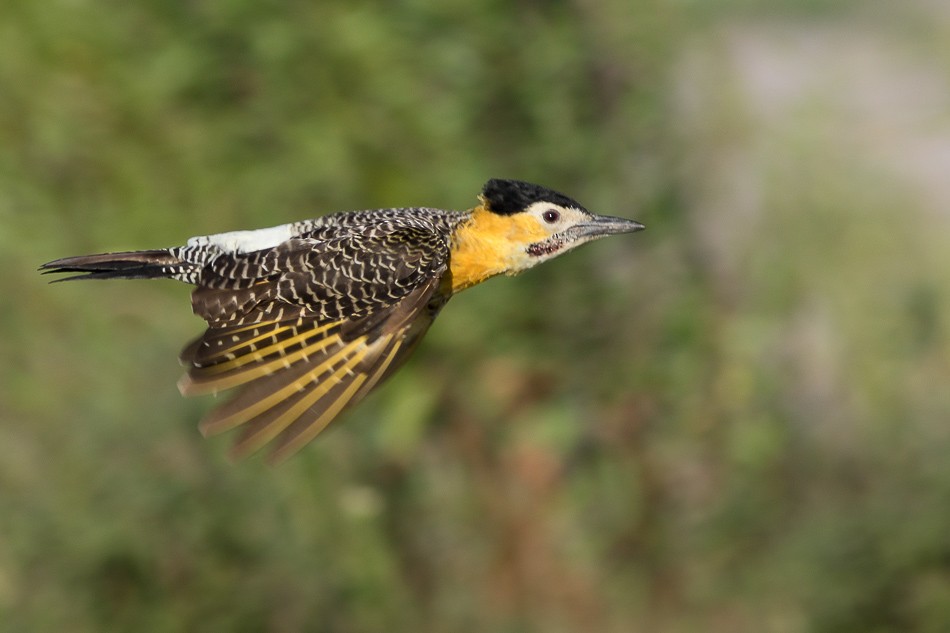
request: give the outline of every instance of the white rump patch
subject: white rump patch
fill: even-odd
[[[192,237],[187,242],[187,246],[196,246],[213,245],[226,252],[239,253],[246,253],[274,247],[294,237],[298,232],[296,223],[292,223],[263,229],[236,231],[204,236]]]

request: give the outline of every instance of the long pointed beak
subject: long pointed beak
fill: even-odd
[[[577,225],[570,230],[577,238],[595,238],[613,234],[630,233],[642,230],[646,227],[642,224],[633,220],[609,216],[593,216],[590,220],[581,224]]]

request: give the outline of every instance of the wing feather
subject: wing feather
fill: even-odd
[[[318,408],[319,414],[312,419],[310,415],[298,417],[285,432],[287,439],[283,440],[270,456],[268,460],[275,464],[291,456],[325,429],[329,424],[346,406],[367,378],[366,374],[359,374],[349,381],[340,381],[330,390],[325,399],[325,406]]]
[[[211,412],[200,424],[201,433],[213,435],[245,425],[232,451],[233,457],[244,457],[276,439],[280,442],[270,457],[271,462],[286,459],[323,430],[344,410],[360,401],[404,360],[428,327],[433,317],[426,306],[438,285],[436,278],[415,290],[389,310],[352,321],[326,323],[294,321],[293,327],[279,324],[263,324],[259,326],[276,337],[277,343],[253,330],[246,330],[258,343],[242,338],[212,357],[206,354],[205,361],[217,357],[218,363],[192,367],[179,385],[186,395],[215,392],[239,386],[234,397]],[[265,340],[269,343],[261,348],[256,345]]]
[[[270,461],[284,460],[321,432],[343,411],[361,401],[407,357],[438,311],[429,307],[447,267],[447,244],[428,228],[413,224],[386,228],[352,227],[350,235],[330,240],[297,240],[277,247],[266,274],[248,285],[247,266],[238,266],[240,284],[236,296],[228,296],[228,282],[235,277],[231,268],[217,267],[193,296],[194,311],[209,320],[209,331],[182,351],[181,360],[189,369],[178,385],[184,395],[207,394],[238,387],[234,397],[214,410],[199,424],[205,436],[244,426],[231,453],[240,458],[276,440]]]
[[[193,366],[191,370],[179,383],[179,390],[186,396],[220,392],[271,375],[300,361],[308,362],[322,358],[344,343],[338,331],[333,333],[332,328],[339,330],[340,323],[333,324],[317,325],[306,332],[292,337],[287,345],[279,343],[266,347],[266,352],[251,348],[245,353],[217,364],[202,366]]]
[[[268,379],[260,379],[249,384],[229,401],[216,409],[202,421],[201,430],[206,435],[215,434],[243,424],[259,416],[284,401],[307,389],[310,385],[335,372],[339,365],[346,363],[347,357],[360,342],[356,342],[341,347],[317,365],[306,362],[300,362],[274,375]]]
[[[293,424],[301,421],[308,426],[317,426],[314,436],[326,427],[345,402],[340,402],[340,390],[346,391],[353,387],[357,388],[367,379],[365,374],[354,373],[352,369],[360,360],[359,355],[353,355],[331,374],[324,378],[311,380],[304,389],[284,400],[279,407],[274,407],[254,419],[251,425],[246,428],[232,449],[232,456],[242,457],[261,447]]]
[[[281,407],[280,411],[258,416],[245,426],[232,451],[232,456],[241,457],[255,451],[278,436],[282,437],[292,428],[308,428],[312,438],[325,428],[345,407],[355,403],[354,397],[359,390],[377,377],[377,372],[367,373],[355,367],[364,363],[368,356],[374,356],[372,363],[388,365],[393,356],[380,356],[373,350],[361,357],[356,355],[343,364],[329,377],[312,383],[306,391],[301,391],[291,407]],[[268,458],[273,462],[281,461],[298,449],[302,444],[291,450],[278,448]]]

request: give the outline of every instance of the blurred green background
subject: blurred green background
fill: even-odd
[[[2,631],[651,632],[950,631],[950,124],[950,7],[942,2],[585,0],[497,2],[347,2],[11,0],[0,5],[0,617]],[[338,426],[282,467],[226,461],[228,438],[201,439],[195,425],[212,402],[178,397],[176,352],[204,325],[190,313],[187,287],[171,281],[47,285],[35,267],[58,256],[176,245],[192,235],[272,225],[343,209],[414,205],[466,208],[488,177],[521,178],[562,190],[597,212],[637,218],[649,231],[596,243],[515,279],[497,279],[453,299],[407,367]]]

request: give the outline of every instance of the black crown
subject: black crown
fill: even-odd
[[[491,179],[483,186],[482,197],[488,209],[496,214],[505,215],[511,215],[522,211],[532,204],[539,201],[548,202],[564,207],[571,207],[586,211],[584,207],[574,200],[555,191],[541,186],[521,181],[500,179]]]

